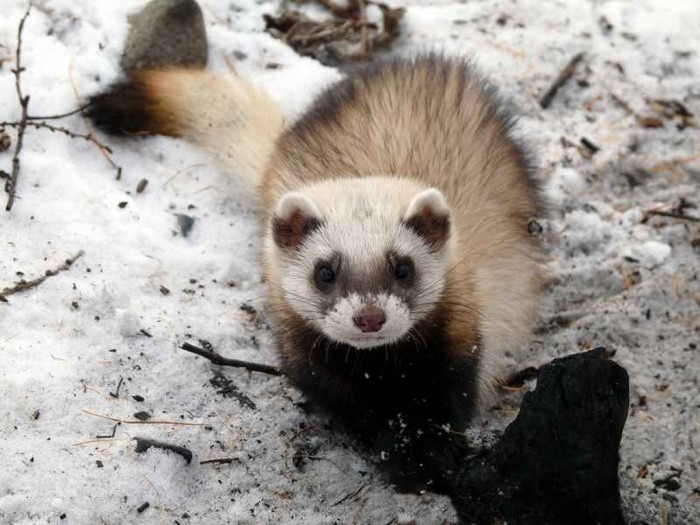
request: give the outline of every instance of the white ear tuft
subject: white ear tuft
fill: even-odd
[[[434,250],[439,250],[446,242],[450,234],[450,209],[442,192],[435,188],[430,188],[419,193],[412,200],[404,216],[403,223],[414,231]]]
[[[277,219],[288,220],[292,214],[296,212],[301,212],[304,216],[321,220],[321,213],[315,203],[307,196],[299,192],[290,192],[283,195],[277,203],[274,214]]]
[[[306,237],[313,231],[320,226],[322,219],[321,212],[313,201],[307,196],[298,192],[289,192],[282,196],[275,209],[272,224],[273,235],[275,243],[282,249],[296,249],[300,247]]]
[[[424,208],[428,208],[436,215],[449,215],[450,211],[446,200],[442,192],[435,188],[430,188],[417,194],[412,200],[404,216],[404,220],[408,220],[409,218],[422,212]]]

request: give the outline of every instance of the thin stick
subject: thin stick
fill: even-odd
[[[585,55],[582,51],[574,56],[560,73],[552,85],[541,99],[540,104],[543,109],[547,109],[561,87],[572,77],[579,62],[584,58]]]
[[[93,140],[92,142],[94,143],[105,158],[116,171],[116,179],[120,181],[122,173],[122,168],[114,162],[111,156],[111,151],[99,142]],[[73,76],[73,61],[71,61],[69,68],[69,77],[74,95],[79,106],[84,106],[79,92]],[[89,132],[88,135],[93,136],[93,129],[88,119],[83,114],[83,120]]]
[[[658,210],[649,210],[645,212],[645,215],[653,215],[660,216],[682,220],[694,222],[700,222],[700,218],[677,213]]]
[[[115,436],[118,424],[115,424],[113,427],[111,435],[98,435],[97,434],[96,439],[111,439]]]
[[[46,116],[36,116],[30,115],[26,118],[29,120],[53,120],[60,119],[80,113],[89,107],[91,103],[86,104],[66,113]]]
[[[232,462],[238,459],[234,458],[230,457],[232,458],[228,458],[212,459],[208,460],[200,461],[199,465],[210,464],[227,464],[234,463]]]
[[[6,206],[6,211],[11,211],[14,201],[16,193],[17,182],[20,170],[20,160],[19,155],[23,145],[23,140],[27,122],[29,96],[24,96],[22,92],[21,83],[21,73],[24,70],[21,65],[21,58],[22,36],[24,25],[31,11],[32,4],[30,1],[27,9],[18,26],[16,54],[16,62],[15,67],[12,71],[15,76],[15,86],[19,102],[22,110],[20,124],[18,128],[17,141],[12,161],[12,174],[6,186],[6,190],[8,194],[8,198]]]
[[[50,131],[62,133],[72,138],[82,139],[90,142],[94,144],[99,148],[106,150],[108,153],[112,153],[111,149],[96,139],[92,133],[92,132],[85,134],[76,133],[64,127],[50,125],[45,122],[35,122],[31,120],[23,123],[21,122],[0,122],[0,128],[5,127],[19,127],[23,125],[39,129],[46,129]]]
[[[114,393],[110,392],[109,395],[114,398],[119,398],[119,391],[123,382],[123,377],[120,377],[116,390]]]
[[[0,301],[7,302],[6,297],[10,295],[36,287],[43,283],[48,278],[56,275],[61,272],[66,271],[81,257],[85,254],[81,249],[74,257],[65,260],[65,262],[54,270],[47,270],[43,276],[29,281],[22,281],[14,286],[3,289],[0,293]]]
[[[282,375],[282,372],[276,367],[269,365],[248,362],[235,359],[226,358],[215,352],[208,351],[186,342],[180,348],[184,350],[196,354],[209,360],[213,363],[222,366],[228,366],[245,368],[251,371],[264,373],[277,376]]]
[[[125,437],[118,437],[120,438],[100,439],[92,439],[72,444],[71,446],[82,446],[87,444],[98,443],[102,444],[112,442],[123,442],[127,444],[131,442],[131,438]]]
[[[351,493],[343,497],[332,504],[330,506],[331,508],[336,506],[351,498],[352,498],[359,494],[366,486],[366,484],[361,484],[358,489]]]
[[[204,426],[209,425],[206,423],[196,423],[175,421],[163,420],[150,420],[146,421],[136,420],[124,420],[99,414],[83,409],[82,410],[83,412],[89,415],[100,418],[123,424],[146,425],[163,425],[186,426]]]

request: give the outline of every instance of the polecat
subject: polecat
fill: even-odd
[[[542,278],[542,248],[528,232],[528,221],[542,212],[527,156],[511,135],[512,123],[490,89],[464,61],[431,55],[408,60],[394,60],[365,67],[326,90],[296,122],[288,123],[266,94],[240,78],[229,81],[210,72],[179,69],[142,72],[92,98],[88,113],[99,127],[115,134],[161,134],[184,137],[214,152],[229,170],[248,181],[260,197],[264,237],[263,266],[272,321],[285,374],[311,398],[329,408],[379,450],[398,460],[392,473],[404,487],[431,481],[439,485],[459,443],[446,438],[464,430],[478,403],[487,396],[498,374],[494,364],[505,350],[517,350],[527,338],[535,315]]]

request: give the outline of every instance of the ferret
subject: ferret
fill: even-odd
[[[488,399],[500,372],[496,366],[504,352],[517,352],[527,341],[536,312],[543,281],[543,250],[539,240],[528,232],[528,222],[544,213],[530,157],[512,134],[514,122],[493,91],[464,60],[431,54],[409,59],[393,59],[360,68],[325,90],[297,120],[289,122],[266,93],[238,76],[229,79],[204,70],[171,69],[141,72],[91,98],[87,113],[102,130],[119,135],[158,134],[181,137],[211,151],[231,173],[245,181],[259,198],[263,240],[262,267],[272,323],[285,375],[313,401],[325,407],[387,460],[391,477],[401,487],[440,486],[456,456],[452,454],[476,409]]]

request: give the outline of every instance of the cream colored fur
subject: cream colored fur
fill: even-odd
[[[263,197],[270,204],[286,191],[302,189],[336,175],[361,180],[381,174],[395,175],[423,189],[434,187],[441,191],[452,211],[455,263],[449,270],[443,299],[458,306],[449,328],[455,338],[467,340],[474,330],[466,320],[476,309],[481,342],[479,347],[481,396],[487,402],[502,371],[501,365],[505,352],[521,352],[527,343],[535,317],[544,274],[544,256],[539,242],[527,233],[527,220],[540,214],[534,186],[529,178],[522,154],[509,135],[508,125],[497,112],[478,77],[471,75],[460,61],[427,57],[384,68],[382,74],[352,80],[355,97],[339,107],[328,120],[315,123],[314,133],[293,129],[282,137],[263,182]],[[273,273],[276,265],[274,258],[267,258],[266,271]]]
[[[146,72],[141,79],[149,91],[149,96],[157,102],[159,115],[169,121],[175,133],[211,152],[225,169],[255,188],[259,185],[262,172],[273,151],[275,141],[286,127],[285,119],[275,104],[265,92],[239,76],[224,77],[209,71],[177,69]]]

